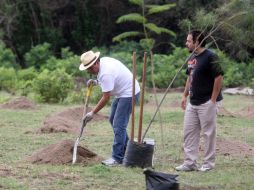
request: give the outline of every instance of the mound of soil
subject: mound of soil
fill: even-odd
[[[67,132],[75,133],[79,133],[80,129],[81,122],[83,114],[83,107],[78,107],[74,108],[70,108],[62,112],[54,114],[49,116],[44,120],[43,125],[39,130],[38,132],[45,133],[51,133],[62,132],[69,133]],[[107,119],[107,116],[101,115],[99,114],[95,114],[93,121],[98,121]],[[90,109],[92,108],[88,108],[88,111],[92,110]]]
[[[30,156],[25,159],[30,163],[37,164],[51,164],[55,165],[68,164],[72,163],[73,149],[74,144],[75,142],[71,140],[64,140],[54,144],[50,145],[34,153]],[[88,165],[100,163],[102,161],[102,157],[101,157],[89,150],[80,146],[78,146],[77,151],[77,158],[76,163],[81,163],[85,165]]]
[[[246,118],[254,118],[254,108],[252,105],[251,107],[247,107],[241,110],[238,114],[243,117]]]
[[[0,105],[0,108],[13,109],[35,109],[36,107],[34,103],[29,100],[25,97],[21,96],[23,97],[19,97],[12,100],[4,104]]]
[[[246,157],[254,157],[254,147],[251,146],[243,142],[237,140],[223,139],[218,138],[216,144],[216,154],[220,155],[229,156]],[[203,152],[205,147],[201,146],[200,149],[201,152]]]
[[[226,108],[222,106],[218,106],[218,116],[223,117],[223,116],[230,117],[237,117],[236,114],[232,113],[226,109]]]

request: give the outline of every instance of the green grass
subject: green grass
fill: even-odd
[[[16,189],[23,190],[38,189],[53,190],[57,189],[66,190],[86,189],[93,190],[101,189],[106,190],[143,190],[146,188],[145,183],[145,177],[141,168],[132,168],[118,167],[110,168],[99,164],[91,166],[73,165],[51,165],[45,164],[37,165],[23,162],[24,158],[30,155],[35,151],[49,145],[65,139],[70,139],[75,140],[78,135],[65,133],[39,134],[34,132],[41,127],[46,116],[53,113],[65,110],[72,106],[62,105],[56,105],[40,104],[36,110],[20,110],[0,109],[0,189]],[[154,164],[155,170],[173,174],[177,174],[181,189],[196,189],[240,190],[238,189],[249,190],[254,189],[254,158],[245,158],[234,156],[227,156],[217,155],[216,169],[206,173],[194,172],[181,173],[174,170],[174,167],[182,163],[183,159],[182,144],[183,126],[183,111],[178,107],[169,106],[171,102],[181,101],[181,94],[175,93],[169,93],[161,106],[161,124],[158,114],[146,137],[155,139],[156,142],[154,156]],[[106,158],[111,155],[111,146],[113,138],[111,127],[107,121],[101,121],[97,122],[93,121],[88,124],[86,129],[85,136],[80,143],[81,146],[85,147],[101,156]],[[218,120],[218,136],[221,138],[228,138],[241,141],[254,147],[254,119],[247,119],[228,117],[220,117]],[[236,112],[247,106],[254,105],[254,99],[250,97],[240,96],[226,96],[223,104],[226,109]],[[143,133],[146,128],[156,108],[155,104],[149,103],[144,106],[143,129]],[[135,136],[137,136],[137,130],[139,114],[139,107],[136,107],[136,117]],[[3,98],[0,99],[3,102],[9,99],[8,95],[4,94]],[[102,109],[103,114],[109,113],[109,107]],[[163,94],[158,94],[159,101]],[[150,97],[151,102],[154,97]]]

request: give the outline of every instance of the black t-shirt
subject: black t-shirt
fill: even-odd
[[[211,97],[213,89],[214,81],[214,80],[217,76],[222,75],[224,74],[220,65],[218,59],[217,55],[211,51],[207,49],[205,49],[201,54],[195,55],[195,54],[189,59],[188,63],[188,67],[186,73],[189,75],[190,79],[190,90],[189,88],[190,103],[193,105],[199,105],[204,103],[208,101]],[[220,92],[217,98],[217,102],[223,99],[221,92]]]

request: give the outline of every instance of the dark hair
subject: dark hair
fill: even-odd
[[[204,40],[205,36],[204,37],[204,32],[202,32],[198,30],[193,30],[188,33],[188,34],[192,35],[193,40],[194,44],[197,40],[200,44],[201,42],[200,47],[205,47],[206,43],[206,40]]]

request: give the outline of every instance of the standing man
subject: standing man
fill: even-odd
[[[124,156],[127,143],[129,139],[128,137],[126,128],[127,128],[132,108],[132,82],[133,76],[129,69],[125,65],[119,61],[113,58],[108,57],[104,57],[100,58],[100,52],[87,51],[81,55],[81,63],[79,68],[81,71],[86,70],[92,74],[97,75],[97,80],[89,80],[88,83],[92,82],[100,85],[103,94],[101,98],[92,111],[86,114],[84,118],[89,121],[93,118],[94,114],[98,113],[106,104],[109,100],[111,96],[115,96],[111,106],[111,111],[110,115],[109,120],[112,126],[114,134],[114,141],[112,147],[112,157],[102,162],[104,164],[108,166],[114,166],[122,163]],[[135,81],[135,100],[138,101],[140,89],[139,85],[137,81]]]
[[[191,171],[195,170],[204,171],[209,171],[215,167],[215,156],[216,134],[216,119],[217,115],[216,102],[222,100],[221,88],[223,77],[223,72],[218,60],[217,55],[210,50],[205,48],[205,42],[203,33],[200,31],[191,31],[187,36],[186,45],[190,53],[194,53],[188,61],[188,67],[186,72],[188,76],[185,87],[181,103],[182,110],[185,110],[184,123],[184,148],[185,158],[184,163],[176,168],[177,171]],[[199,148],[200,136],[201,130],[203,131],[204,143],[204,161],[201,167],[198,170],[197,163]],[[186,108],[187,97],[189,96],[190,101]]]

